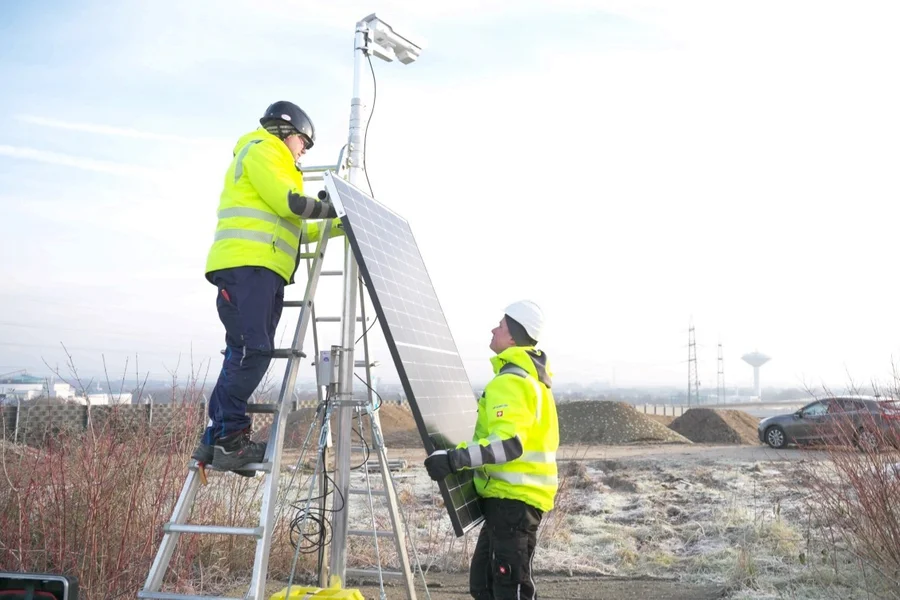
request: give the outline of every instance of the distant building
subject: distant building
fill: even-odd
[[[86,399],[83,397],[76,397],[74,401],[84,404],[89,404],[92,406],[103,405],[126,404],[132,404],[132,393],[94,393],[92,394],[88,394]]]
[[[63,399],[75,399],[75,392],[69,383],[56,383],[53,379],[31,376],[26,374],[0,380],[0,401],[31,400],[40,397],[51,397]]]
[[[55,383],[52,385],[53,391],[52,396],[57,398],[66,399],[75,399],[75,391],[73,387],[69,384],[65,383]]]
[[[45,389],[45,379],[43,378],[26,375],[20,375],[15,377],[0,380],[0,397],[6,401],[15,400],[27,400],[42,396]]]

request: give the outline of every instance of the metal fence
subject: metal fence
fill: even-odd
[[[690,407],[684,405],[648,404],[641,404],[639,405],[634,405],[635,409],[646,414],[665,416],[671,416],[675,417],[683,415]]]
[[[22,443],[39,443],[49,435],[86,430],[90,422],[96,425],[104,422],[113,414],[124,429],[151,426],[166,427],[176,419],[190,418],[198,423],[198,429],[206,425],[206,404],[179,405],[175,404],[110,405],[98,405],[90,406],[72,403],[51,404],[23,402],[0,406],[0,439]],[[273,414],[252,414],[253,428],[257,432],[272,424]],[[315,400],[295,402],[294,410],[313,408],[318,404]]]

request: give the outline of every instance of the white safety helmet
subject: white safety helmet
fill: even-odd
[[[509,305],[505,310],[505,314],[512,318],[524,328],[529,337],[536,341],[539,341],[544,323],[544,316],[542,311],[538,305],[531,301],[527,300],[522,300]]]

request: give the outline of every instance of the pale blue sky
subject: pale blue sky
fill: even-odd
[[[890,26],[899,15],[891,3],[709,2],[459,2],[440,7],[421,2],[120,2],[4,2],[0,4],[0,290],[0,373],[22,367],[38,373],[64,359],[58,342],[67,344],[84,370],[97,370],[102,352],[114,373],[138,352],[142,369],[159,376],[182,353],[218,365],[222,334],[203,272],[221,183],[237,137],[255,127],[261,111],[273,100],[290,99],[305,107],[317,125],[318,141],[306,164],[333,162],[347,135],[354,21],[372,12],[421,36],[426,46],[419,61],[409,66],[375,61],[379,92],[368,143],[370,177],[377,197],[409,219],[472,379],[489,374],[487,342],[505,303],[532,296],[549,315],[545,345],[561,381],[615,378],[619,384],[683,383],[689,318],[697,324],[701,381],[715,387],[717,341],[725,345],[727,382],[748,385],[753,373],[738,357],[756,348],[774,357],[763,369],[762,384],[843,383],[846,369],[859,379],[884,378],[900,345],[894,256],[900,97],[894,64],[900,45]],[[372,104],[367,73],[363,100]]]

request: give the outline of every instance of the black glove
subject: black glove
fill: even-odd
[[[451,463],[447,450],[437,450],[425,459],[424,463],[429,476],[435,481],[441,481],[450,474],[455,472]]]

